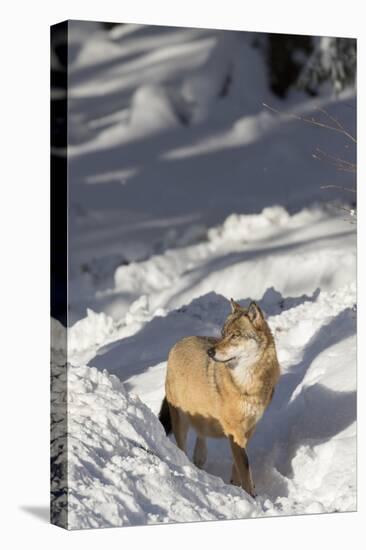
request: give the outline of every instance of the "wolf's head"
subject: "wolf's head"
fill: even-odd
[[[210,358],[219,362],[226,362],[235,361],[246,362],[249,364],[253,363],[261,356],[263,352],[272,341],[272,336],[268,325],[260,308],[255,302],[251,302],[248,308],[244,308],[231,299],[231,311],[224,324],[222,331],[222,338],[213,346],[209,348],[207,352]]]

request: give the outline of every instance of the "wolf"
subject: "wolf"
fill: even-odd
[[[232,475],[231,482],[242,487],[252,497],[256,496],[246,448],[258,422],[271,401],[280,373],[274,339],[260,307],[252,301],[247,309],[231,299],[231,312],[226,319],[221,332],[221,338],[198,336],[185,337],[176,343],[169,352],[165,388],[165,395],[160,409],[159,418],[165,429],[167,436],[172,430],[178,447],[186,453],[186,440],[188,429],[192,427],[197,435],[193,456],[193,461],[199,468],[203,467],[207,457],[206,437],[220,438],[225,437],[229,440],[233,459]]]

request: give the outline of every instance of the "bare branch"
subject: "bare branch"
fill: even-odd
[[[352,141],[354,143],[358,143],[355,137],[343,128],[339,121],[335,122],[335,126],[330,125],[319,121],[314,118],[315,117],[308,118],[298,115],[294,113],[282,112],[270,106],[265,103],[262,103],[263,106],[273,112],[290,117],[315,126],[324,128],[335,131],[342,134]],[[332,119],[331,115],[328,115],[328,118]],[[323,113],[327,111],[322,110]]]
[[[332,205],[335,209],[344,211],[353,219],[351,219],[348,218],[344,220],[347,221],[351,223],[356,223],[357,217],[357,211],[356,209],[348,208],[336,204],[332,204]]]
[[[354,173],[358,169],[356,164],[336,156],[330,154],[324,151],[319,148],[316,148],[316,151],[320,156],[314,153],[312,156],[318,160],[322,160],[325,159],[331,162],[338,170],[343,171]]]
[[[319,187],[322,189],[334,188],[338,189],[354,193],[356,193],[356,189],[352,189],[347,187],[340,186],[340,185],[331,184],[329,185],[324,185]]]
[[[342,130],[346,130],[345,129],[336,117],[335,117],[322,108],[317,108],[318,111],[323,114],[329,119],[333,122],[334,122],[337,127]]]
[[[344,103],[344,107],[345,106],[355,111],[356,109],[355,105],[353,105],[349,103]]]

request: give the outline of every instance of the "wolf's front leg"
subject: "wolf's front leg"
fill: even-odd
[[[240,480],[240,484],[243,489],[254,498],[256,496],[255,489],[251,474],[248,456],[245,449],[246,441],[241,442],[240,446],[231,434],[229,438],[231,448],[234,461],[235,471],[234,475],[236,476],[235,479]]]
[[[231,476],[230,483],[237,486],[241,486],[241,480],[239,474],[235,465],[235,462],[233,462],[232,471]]]

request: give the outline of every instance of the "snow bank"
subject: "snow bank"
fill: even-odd
[[[69,353],[86,349],[92,346],[98,348],[115,329],[115,324],[112,318],[109,317],[103,313],[98,314],[87,308],[87,316],[83,319],[77,322],[68,333],[68,347]]]
[[[226,486],[222,480],[197,469],[177,447],[166,438],[164,430],[155,415],[135,396],[128,393],[116,377],[87,366],[74,367],[70,365],[68,369],[68,490],[68,528],[73,529],[174,522],[253,517],[258,514],[258,505],[239,488]]]
[[[114,293],[137,297],[142,294],[151,296],[149,301],[152,312],[158,308],[179,308],[194,298],[213,292],[239,299],[245,293],[250,292],[252,299],[260,299],[268,288],[275,287],[284,297],[311,294],[318,288],[330,291],[353,281],[356,267],[356,250],[354,246],[354,228],[346,223],[337,209],[317,206],[303,209],[292,216],[281,206],[265,208],[260,214],[246,215],[231,214],[221,225],[208,230],[208,240],[153,256],[146,261],[136,262],[117,268],[114,275]],[[107,309],[110,315],[119,319],[124,313],[119,307]]]
[[[266,233],[271,233],[278,228],[285,227],[289,224],[290,216],[284,207],[279,206],[264,208],[261,214],[243,215],[233,214],[229,216],[221,226],[211,228],[208,232],[208,239],[214,242],[228,240],[258,239],[258,231],[260,236]]]
[[[257,465],[263,459],[265,466],[259,468],[267,485],[263,490],[272,499],[267,512],[276,514],[279,510],[285,514],[351,511],[356,509],[356,339],[355,286],[351,285],[332,293],[320,293],[316,300],[286,311],[271,320],[271,325],[276,337],[283,374],[269,412],[251,444],[257,451]],[[273,429],[278,433],[277,442],[273,436]]]

